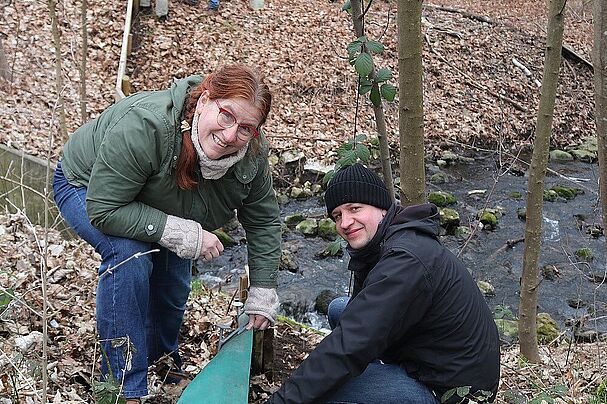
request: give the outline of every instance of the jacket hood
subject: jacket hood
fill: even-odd
[[[353,249],[348,246],[347,250],[351,258],[348,268],[353,271],[368,271],[377,261],[379,257],[383,243],[394,234],[405,229],[411,229],[422,232],[437,240],[439,233],[439,219],[438,208],[433,204],[429,203],[404,207],[394,202],[388,210],[379,225],[376,233],[366,246],[360,249]]]
[[[395,213],[387,232],[384,236],[385,240],[395,233],[405,229],[412,229],[420,232],[425,233],[434,238],[438,238],[440,222],[440,217],[437,206],[431,203],[427,203],[419,205],[415,205],[404,207],[397,205]]]
[[[171,98],[173,103],[173,113],[175,122],[181,122],[184,111],[185,105],[189,96],[191,89],[199,85],[202,81],[202,77],[197,75],[192,76],[180,80],[176,80],[172,85],[170,89]]]

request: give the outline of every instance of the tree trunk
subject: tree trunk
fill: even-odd
[[[87,119],[87,107],[86,84],[86,77],[87,55],[88,48],[87,19],[87,0],[82,0],[81,7],[82,35],[82,53],[80,67],[80,104],[81,124],[85,123]]]
[[[56,80],[57,102],[57,107],[59,114],[59,126],[61,139],[64,143],[67,139],[67,129],[65,111],[64,107],[63,88],[62,63],[61,47],[60,36],[57,24],[56,9],[56,0],[49,0],[48,3],[52,30],[53,40],[55,51],[55,68]]]
[[[374,105],[373,108],[377,129],[380,148],[380,159],[382,166],[383,178],[391,198],[395,200],[395,193],[393,179],[390,156],[389,145],[387,134],[384,111],[381,105],[378,107]],[[364,35],[364,29],[362,11],[362,4],[360,0],[351,0],[352,19],[354,31],[357,38],[359,38]],[[376,74],[375,69],[373,69],[369,75],[369,79],[373,80]]]
[[[564,12],[566,0],[549,0],[549,16],[544,70],[533,152],[528,183],[528,192],[526,204],[526,217],[525,240],[519,309],[519,323],[520,353],[532,362],[539,362],[536,321],[539,281],[539,271],[538,264],[540,251],[544,182],[549,153],[549,144],[560,64],[564,24]]]
[[[607,4],[602,0],[595,0],[594,5],[594,31],[595,33],[593,59],[595,90],[595,115],[597,130],[598,157],[600,170],[600,199],[602,208],[604,236],[607,244]]]
[[[426,199],[425,190],[424,145],[423,118],[423,81],[421,22],[422,0],[399,0],[397,21],[399,41],[399,115],[401,203],[405,206],[424,203]]]

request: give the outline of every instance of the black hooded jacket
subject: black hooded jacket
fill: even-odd
[[[354,273],[355,280],[353,294],[336,327],[318,346],[274,395],[270,397],[268,403],[318,403],[348,380],[361,374],[369,363],[377,359],[404,367],[409,375],[428,386],[439,398],[453,389],[460,387],[474,395],[491,393],[494,399],[498,387],[500,370],[499,335],[488,306],[468,271],[454,255],[438,242],[439,216],[435,205],[425,204],[404,208],[398,205],[391,206],[370,243],[361,250],[349,250],[351,257],[349,267]],[[455,394],[448,402],[460,402],[462,398]]]

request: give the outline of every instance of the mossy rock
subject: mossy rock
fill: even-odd
[[[522,207],[517,209],[517,216],[520,220],[525,221],[526,221],[526,207]]]
[[[452,163],[458,160],[459,158],[459,156],[451,151],[450,150],[446,150],[441,154],[440,159],[445,161],[448,163]]]
[[[321,219],[318,223],[318,235],[324,239],[329,240],[334,240],[338,234],[336,230],[336,226],[334,221],[328,218],[324,218],[326,219]]]
[[[592,249],[591,249],[587,247],[583,247],[575,251],[575,255],[581,259],[586,262],[590,262],[593,260],[594,256]]]
[[[555,265],[549,264],[542,266],[542,276],[546,279],[552,281],[554,281],[559,275],[559,271],[558,269]]]
[[[454,196],[449,193],[441,191],[437,191],[429,194],[428,199],[429,202],[434,204],[439,207],[443,207],[454,204],[457,202]]]
[[[463,164],[471,165],[475,163],[475,159],[470,157],[459,156],[458,161]]]
[[[315,300],[315,304],[314,309],[318,312],[326,315],[328,312],[328,305],[336,298],[340,296],[333,290],[327,289],[323,289],[318,295]]]
[[[285,216],[284,221],[288,226],[295,226],[307,218],[306,217],[305,215],[301,213],[296,213],[294,214]]]
[[[587,150],[593,152],[598,152],[598,141],[596,136],[592,136],[584,139],[584,141],[577,147],[575,148],[580,149],[582,149]]]
[[[592,163],[596,162],[598,158],[597,156],[597,152],[584,149],[574,149],[576,150],[571,150],[571,154],[575,157],[574,158],[580,161],[588,163]]]
[[[447,229],[452,229],[460,225],[460,215],[456,210],[448,208],[439,208],[440,225]]]
[[[448,181],[448,176],[445,172],[439,171],[431,176],[428,181],[433,184],[440,184],[447,183]]]
[[[560,196],[568,200],[574,199],[580,192],[581,191],[574,188],[559,186],[555,186],[550,189],[554,191]]]
[[[476,282],[479,289],[483,295],[488,297],[491,296],[495,296],[495,289],[494,287],[490,282],[480,280]]]
[[[276,195],[277,201],[280,205],[282,205],[288,203],[290,200],[289,196],[283,193],[279,193]]]
[[[558,193],[555,191],[551,189],[545,189],[543,193],[543,200],[549,202],[555,202],[558,198]]]
[[[573,161],[574,159],[573,155],[565,151],[561,150],[554,150],[550,151],[549,156],[550,161],[560,162],[564,162]]]
[[[291,252],[287,250],[283,249],[281,252],[279,270],[286,270],[293,273],[297,272],[299,267],[297,261],[296,263],[295,255]]]
[[[297,224],[296,229],[298,231],[307,237],[313,237],[317,235],[318,229],[318,222],[316,219],[310,218],[304,220]]]
[[[502,338],[509,342],[513,342],[517,340],[519,335],[518,326],[518,320],[498,319],[494,319],[499,333]]]
[[[538,342],[545,344],[549,343],[556,339],[560,334],[560,330],[558,325],[554,319],[547,313],[537,313],[537,334]]]
[[[212,233],[216,235],[224,247],[228,247],[233,246],[237,244],[235,240],[228,234],[222,229],[221,228],[213,231]]]
[[[312,184],[310,188],[311,192],[315,195],[317,195],[322,192],[323,189],[321,184]]]
[[[496,229],[498,222],[497,215],[487,209],[485,209],[479,212],[478,212],[477,216],[479,220],[483,225],[484,226],[483,228],[488,230],[492,230]]]
[[[298,199],[305,199],[313,196],[312,192],[309,188],[293,187],[292,186],[290,194],[291,198]]]
[[[465,238],[469,236],[470,236],[471,232],[470,228],[467,226],[459,226],[455,228],[454,233],[454,234],[456,237]]]
[[[279,157],[273,154],[272,154],[268,156],[268,161],[270,166],[274,167],[274,166],[278,165],[279,161],[280,161]]]
[[[586,228],[586,233],[590,235],[590,236],[594,238],[598,238],[602,236],[604,232],[603,233],[603,228],[600,224],[594,223],[595,224],[588,225]]]

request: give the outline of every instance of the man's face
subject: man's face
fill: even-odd
[[[360,249],[367,245],[374,236],[377,231],[378,225],[387,211],[377,207],[360,203],[347,203],[339,206],[330,213],[335,220],[337,232],[347,241],[351,248],[356,249]]]

